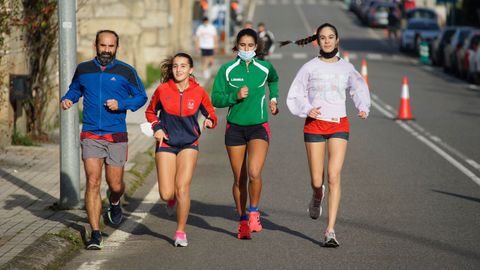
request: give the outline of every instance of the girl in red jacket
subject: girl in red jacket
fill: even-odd
[[[174,239],[174,245],[184,247],[188,245],[185,229],[190,207],[190,199],[189,190],[198,155],[198,141],[201,131],[197,119],[199,111],[206,117],[202,125],[207,128],[214,128],[217,123],[215,112],[207,93],[195,80],[193,76],[193,61],[190,55],[183,53],[178,53],[171,58],[164,60],[161,67],[162,75],[162,84],[158,86],[145,113],[147,120],[151,123],[155,139],[157,140],[155,157],[160,198],[167,202],[167,213],[172,216],[176,205],[177,211],[177,229]]]

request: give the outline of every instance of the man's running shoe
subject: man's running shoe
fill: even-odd
[[[176,206],[176,199],[171,199],[173,200],[168,200],[166,206],[167,215],[171,217],[172,216],[174,215]]]
[[[89,250],[101,250],[103,247],[103,239],[100,231],[92,231],[91,235],[91,239],[86,244],[86,249]]]
[[[174,244],[175,247],[184,247],[188,246],[188,242],[187,240],[186,233],[184,232],[176,232],[176,234],[174,238],[175,241]]]
[[[112,205],[114,204],[110,203],[109,207],[107,210],[107,215],[109,220],[112,224],[117,225],[122,221],[123,215],[121,207],[120,202],[116,205]]]
[[[332,247],[334,248],[339,247],[339,243],[336,238],[335,232],[333,231],[328,231],[326,232],[325,233],[324,246],[327,247]]]
[[[326,186],[322,185],[322,193],[320,199],[316,198],[314,193],[312,196],[311,201],[310,201],[308,210],[309,214],[312,219],[317,219],[321,216],[322,212],[322,203],[325,196],[325,187]]]
[[[249,224],[247,220],[242,220],[239,222],[238,229],[238,236],[237,234],[238,239],[251,239],[250,233]]]
[[[249,219],[248,223],[250,231],[251,232],[259,232],[262,230],[262,226],[260,222],[260,213],[259,211],[255,211],[253,212],[249,212]]]

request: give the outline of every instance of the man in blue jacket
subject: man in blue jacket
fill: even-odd
[[[113,30],[102,30],[97,32],[95,42],[97,56],[89,61],[81,63],[77,66],[74,76],[67,92],[61,99],[61,108],[67,110],[83,96],[83,128],[80,136],[81,140],[82,155],[86,176],[85,204],[89,221],[92,231],[91,238],[87,245],[86,249],[99,250],[104,246],[100,230],[101,200],[100,191],[103,165],[105,162],[105,174],[110,193],[109,198],[110,204],[106,215],[112,224],[117,225],[122,221],[122,210],[120,204],[120,199],[124,192],[125,186],[123,180],[124,166],[127,160],[128,135],[125,118],[127,110],[135,111],[144,105],[147,99],[144,87],[133,67],[116,59],[116,52],[119,45],[119,37]]]

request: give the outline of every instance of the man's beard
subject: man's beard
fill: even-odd
[[[116,53],[104,52],[99,53],[97,50],[97,59],[102,66],[105,66],[112,62],[115,58],[116,57]]]

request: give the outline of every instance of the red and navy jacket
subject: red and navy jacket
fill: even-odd
[[[194,143],[199,139],[201,132],[198,122],[198,113],[201,112],[206,118],[211,120],[213,124],[212,129],[217,125],[217,118],[209,97],[205,90],[191,77],[189,80],[189,87],[182,92],[179,91],[177,86],[172,79],[160,85],[156,90],[145,113],[147,119],[152,125],[153,132],[155,132],[161,129],[165,132],[167,139],[166,143],[171,146],[180,147]]]
[[[133,67],[123,62],[116,59],[106,66],[102,67],[96,58],[95,59],[81,63],[77,67],[74,76],[67,92],[61,99],[61,101],[68,99],[75,103],[83,96],[83,124],[82,131],[100,135],[119,133],[124,133],[127,131],[126,122],[126,110],[135,111],[144,105],[147,101],[147,97],[142,83]],[[108,109],[105,104],[108,99],[114,99],[118,101],[118,110],[114,111]]]

